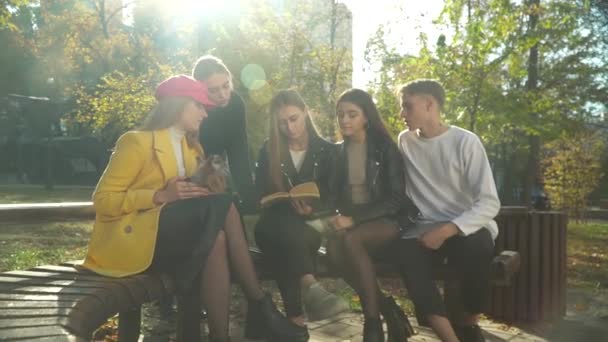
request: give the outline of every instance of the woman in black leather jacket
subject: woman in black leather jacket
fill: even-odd
[[[300,326],[304,326],[303,303],[310,320],[324,319],[348,309],[347,303],[340,298],[326,291],[314,278],[314,261],[321,242],[321,234],[306,223],[309,215],[326,207],[329,190],[330,163],[333,155],[334,145],[319,136],[308,113],[305,103],[295,90],[283,90],[276,94],[270,105],[270,127],[269,138],[261,149],[256,169],[256,183],[259,193],[263,196],[282,191],[288,191],[291,187],[306,182],[316,182],[321,194],[320,203],[309,203],[299,200],[295,200],[279,202],[263,208],[261,216],[255,228],[255,237],[257,244],[268,258],[283,299],[287,317]]]
[[[411,224],[410,217],[416,215],[416,208],[405,194],[403,161],[397,147],[383,124],[371,96],[363,90],[351,89],[343,93],[337,101],[337,118],[344,141],[337,146],[334,170],[330,181],[333,204],[339,209],[340,214],[331,220],[335,230],[328,242],[328,252],[333,265],[360,296],[365,319],[364,330],[364,342],[385,341],[379,316],[381,311],[388,324],[389,332],[389,341],[405,341],[404,328],[397,318],[400,310],[391,299],[382,296],[378,286],[371,256],[381,249],[385,249],[391,241],[398,238],[401,229]]]

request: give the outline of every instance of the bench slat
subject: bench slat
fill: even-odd
[[[106,278],[106,277],[99,275],[95,273],[82,268],[78,269],[70,266],[46,265],[35,267],[29,270],[43,271],[61,273],[75,274],[82,275],[86,275],[93,276],[101,278]]]
[[[70,308],[75,305],[76,301],[68,302],[70,301],[40,301],[18,300],[0,300],[0,310],[12,308]]]
[[[73,285],[84,287],[94,287],[98,288],[102,285],[113,284],[124,287],[131,294],[133,303],[144,303],[149,301],[156,297],[151,297],[146,288],[142,288],[142,281],[152,281],[146,277],[141,280],[137,280],[138,276],[123,278],[114,278],[102,277],[95,275],[82,275],[78,273],[62,273],[39,271],[13,271],[0,274],[0,283],[3,276],[8,275],[18,278],[28,279],[27,284],[39,284],[32,279],[67,281],[78,281]],[[156,296],[159,291],[158,287],[163,285],[151,285],[151,289],[158,289],[155,291],[150,291]],[[44,283],[51,286],[63,284],[60,282],[49,282]]]
[[[104,312],[115,310],[119,311],[129,309],[135,305],[129,292],[123,287],[116,285],[106,288],[85,288],[69,287],[47,286],[32,286],[16,287],[13,285],[9,286],[0,283],[0,292],[16,294],[70,294],[83,296],[79,301],[79,305],[87,305],[87,308],[92,307]]]
[[[90,281],[107,282],[111,282],[118,278],[111,278],[103,277],[96,275],[88,275],[77,273],[78,274],[38,271],[29,270],[25,271],[14,271],[4,272],[0,274],[5,275],[16,277],[25,278],[43,278],[47,279],[70,280],[83,280]]]
[[[72,302],[76,302],[84,297],[82,295],[66,294],[40,294],[6,293],[0,293],[0,300],[21,301],[53,301]]]
[[[20,318],[4,319],[0,319],[0,329],[8,328],[25,327],[45,326],[52,325],[63,325],[67,323],[67,319],[64,317],[37,317],[35,318]]]
[[[67,280],[44,278],[26,278],[14,277],[6,276],[0,273],[0,284],[5,284],[19,286],[53,286],[60,287],[97,288],[107,288],[107,284],[111,284],[111,282],[84,281],[80,280]]]
[[[91,340],[71,335],[67,335],[63,336],[46,337],[34,338],[28,338],[28,342],[88,342]]]
[[[26,327],[19,327],[2,329],[1,334],[2,340],[15,340],[19,339],[24,340],[30,340],[37,337],[50,337],[57,338],[54,340],[59,340],[60,338],[70,336],[70,334],[63,326],[57,325],[50,326]]]
[[[60,308],[3,308],[0,312],[0,319],[17,318],[35,317],[44,316],[57,316],[66,317],[75,309],[73,308],[58,307]]]

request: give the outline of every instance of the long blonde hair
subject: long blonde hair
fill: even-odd
[[[143,131],[151,131],[155,130],[166,129],[174,125],[178,122],[188,103],[195,101],[189,97],[182,97],[173,96],[161,98],[149,113],[140,128]],[[198,130],[194,132],[186,132],[186,137],[189,147],[203,151],[199,141],[199,133]]]

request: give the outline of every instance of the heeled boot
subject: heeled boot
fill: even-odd
[[[371,318],[366,318],[364,322],[363,333],[363,342],[385,342],[384,334],[382,326],[382,323],[379,318],[369,319]]]
[[[256,301],[250,300],[248,303],[248,309],[244,333],[245,337],[249,339],[264,339],[269,342],[283,342],[287,341],[302,342],[308,341],[309,337],[307,328],[297,325],[289,320],[283,315],[279,311],[274,304],[270,295],[266,294],[262,299]]]
[[[380,311],[387,325],[387,342],[407,342],[407,338],[413,335],[413,330],[406,315],[403,311],[391,296],[387,297],[382,297],[380,304]]]

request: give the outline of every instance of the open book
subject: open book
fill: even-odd
[[[315,182],[308,182],[299,184],[290,189],[288,192],[277,192],[263,197],[260,202],[262,207],[267,207],[281,201],[293,199],[311,200],[320,199],[320,195],[318,187]]]

